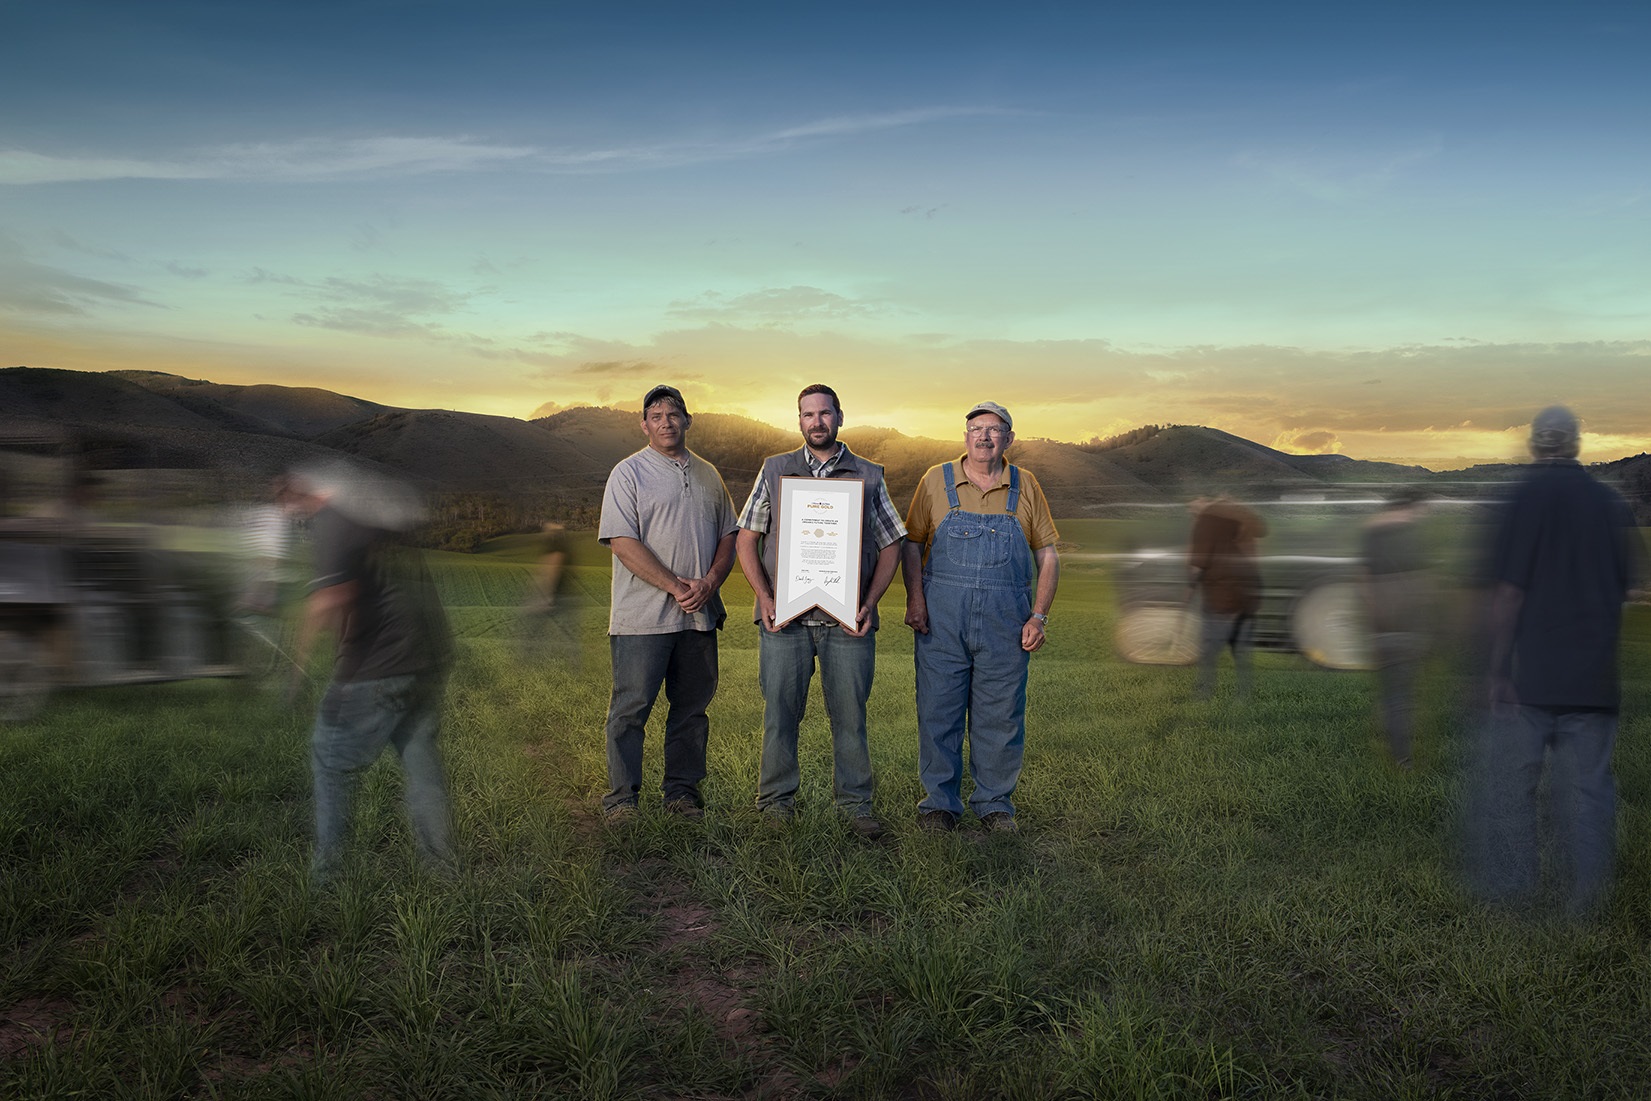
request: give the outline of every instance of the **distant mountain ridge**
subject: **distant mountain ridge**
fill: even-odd
[[[192,466],[219,474],[225,487],[249,487],[294,464],[344,455],[442,492],[533,496],[561,501],[569,508],[593,508],[613,464],[645,444],[635,412],[577,406],[534,420],[443,410],[402,409],[312,387],[220,384],[151,371],[88,372],[17,367],[0,370],[0,435],[59,430],[101,444],[110,465],[129,467]],[[1468,472],[1444,472],[1336,455],[1291,455],[1211,427],[1155,426],[1120,436],[1133,442],[1090,446],[1029,437],[1018,440],[1010,457],[1036,474],[1058,516],[1102,515],[1124,503],[1175,503],[1201,491],[1343,494],[1350,487],[1409,483],[1440,486],[1506,480],[1518,466],[1483,466]],[[696,414],[689,442],[694,451],[718,467],[737,502],[743,500],[764,456],[801,446],[797,432],[730,414]],[[841,436],[856,452],[885,466],[891,493],[903,504],[926,468],[961,454],[961,434],[953,441],[907,436],[894,428],[847,428]],[[1651,456],[1640,455],[1593,468],[1623,487],[1643,513],[1651,496]]]
[[[156,371],[115,371],[107,374],[138,385],[208,419],[221,428],[305,439],[389,410],[386,406],[317,388],[296,388],[271,384],[229,385],[188,379]]]

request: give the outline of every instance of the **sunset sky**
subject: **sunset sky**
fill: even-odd
[[[694,408],[793,424],[797,389],[824,380],[842,392],[848,422],[948,438],[977,398],[1009,405],[1021,435],[1083,440],[1147,423],[1207,424],[1282,448],[1453,465],[1515,457],[1532,410],[1556,400],[1573,404],[1590,432],[1585,459],[1651,451],[1651,3],[1303,3],[562,3],[555,0],[271,0],[265,3],[56,0],[6,6],[0,24],[0,351],[4,364],[85,369],[151,368],[209,380],[315,385],[390,404],[529,416],[545,405],[632,403],[655,381],[679,383]]]

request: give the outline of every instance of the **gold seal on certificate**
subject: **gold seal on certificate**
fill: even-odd
[[[864,509],[864,481],[852,478],[781,477],[774,535],[778,539],[775,585],[775,622],[780,626],[814,608],[850,627],[857,623],[861,589],[860,562]]]

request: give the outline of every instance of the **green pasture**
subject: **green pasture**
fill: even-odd
[[[481,556],[430,556],[462,643],[443,733],[464,867],[456,882],[427,879],[412,868],[393,761],[380,762],[364,785],[354,866],[336,889],[309,886],[308,716],[260,686],[211,682],[60,694],[39,719],[0,733],[0,1098],[1604,1098],[1644,1096],[1651,1077],[1651,884],[1647,688],[1631,677],[1617,759],[1621,791],[1619,891],[1592,924],[1486,911],[1459,887],[1457,845],[1469,747],[1446,645],[1428,677],[1416,772],[1401,775],[1385,765],[1366,676],[1320,671],[1291,656],[1261,655],[1256,700],[1190,702],[1191,670],[1122,666],[1109,653],[1114,604],[1103,562],[1076,555],[1063,575],[1047,648],[1033,659],[1020,835],[919,834],[911,644],[898,583],[886,599],[870,725],[887,841],[860,843],[830,813],[829,741],[817,691],[804,733],[804,812],[789,830],[766,829],[752,809],[762,714],[749,592],[736,572],[729,585],[703,826],[665,816],[654,797],[629,827],[603,826],[607,554],[578,535],[572,583],[586,604],[577,651],[553,646],[523,656],[515,611],[532,557],[531,538],[498,540]],[[1062,525],[1077,551],[1117,550],[1118,529],[1100,521]],[[1635,608],[1624,661],[1641,673],[1651,657],[1651,620]],[[651,729],[650,775],[657,777],[662,705]]]

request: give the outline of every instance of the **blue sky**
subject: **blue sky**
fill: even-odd
[[[1651,155],[1650,4],[1545,5],[612,4],[395,2],[95,4],[64,0],[0,13],[0,348],[9,363],[86,369],[151,368],[222,381],[316,384],[388,403],[527,415],[543,406],[634,401],[655,380],[679,382],[697,407],[787,422],[798,388],[828,380],[844,395],[849,422],[951,436],[965,404],[987,396],[1011,406],[1022,434],[1081,440],[1150,422],[1205,423],[1277,446],[1449,464],[1514,456],[1529,412],[1554,400],[1574,403],[1591,432],[1593,458],[1651,450]]]

